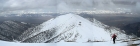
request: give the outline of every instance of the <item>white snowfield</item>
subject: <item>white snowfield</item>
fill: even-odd
[[[42,32],[49,31],[47,32],[51,32],[51,30],[55,29],[54,34],[49,38],[48,39],[44,38],[40,39],[42,38],[38,37],[39,38],[38,40],[34,40],[33,42],[38,43],[40,43],[48,41],[52,43],[57,42],[63,41],[68,42],[76,42],[80,43],[94,41],[110,41],[111,39],[111,35],[115,33],[116,35],[117,33],[117,40],[126,39],[127,39],[133,36],[130,36],[125,34],[124,31],[120,30],[117,28],[113,28],[106,25],[100,22],[95,19],[92,20],[92,22],[78,15],[72,14],[65,14],[67,15],[62,15],[58,17],[57,17],[45,22],[42,24],[38,26],[34,29],[32,30],[34,31],[27,31],[25,32],[20,36],[21,42],[26,40],[27,41],[26,39],[30,39],[28,38],[32,39],[32,37],[34,37],[38,34]]]
[[[61,43],[20,43],[12,42],[0,41],[0,45],[3,46],[128,46],[130,45],[126,42],[117,41],[116,44],[113,44],[112,41],[104,42],[100,42],[86,43],[79,43],[71,42],[65,43],[67,42]],[[131,44],[134,44],[139,43],[139,45],[136,46],[140,46],[140,41],[140,40],[136,41],[133,41],[135,42]]]

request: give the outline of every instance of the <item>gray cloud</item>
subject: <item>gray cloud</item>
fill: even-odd
[[[49,8],[54,9],[55,9],[56,5],[57,2],[54,0],[8,0],[4,2],[2,6],[1,4],[2,8],[1,6],[2,9],[1,10],[7,11],[16,10],[20,10],[33,9],[51,9]]]
[[[140,1],[138,0],[133,0],[133,1],[131,0],[123,0],[126,1],[126,5],[127,3],[127,1],[134,2],[134,1],[137,2],[136,4],[131,5],[131,3],[129,3],[130,6],[125,5],[125,3],[122,3],[120,6],[119,3],[117,4],[113,2],[114,0],[4,0],[0,0],[0,10],[1,12],[5,11],[9,11],[22,10],[32,10],[30,9],[35,10],[40,9],[44,11],[73,11],[78,9],[83,10],[92,10],[93,8],[106,9],[122,8],[127,8],[132,10],[133,11],[138,11],[136,10],[140,8],[140,4],[139,3]],[[121,0],[115,0],[116,1],[123,1]]]

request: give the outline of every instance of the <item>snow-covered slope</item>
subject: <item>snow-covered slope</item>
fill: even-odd
[[[38,43],[47,42],[47,43],[51,42],[55,43],[54,42],[66,41],[64,42],[81,42],[96,41],[110,41],[111,39],[111,34],[116,33],[118,37],[116,38],[121,39],[127,39],[128,37],[123,31],[118,29],[119,28],[112,28],[94,19],[93,22],[90,21],[84,18],[79,16],[80,15],[70,14],[65,14],[67,15],[62,15],[58,17],[52,19],[43,23],[40,25],[33,28],[31,28],[25,31],[17,40],[21,42]]]
[[[57,43],[48,43],[50,44],[42,43],[24,43],[12,42],[0,41],[0,45],[3,46],[140,46],[140,41],[139,43],[140,40],[138,40],[136,41],[123,42],[121,41],[116,41],[116,43],[114,45],[112,41],[105,42],[101,42],[87,43],[77,43],[73,42],[65,43],[67,42],[61,43],[63,42],[59,43],[55,44]],[[130,44],[130,42],[131,42],[131,43]]]

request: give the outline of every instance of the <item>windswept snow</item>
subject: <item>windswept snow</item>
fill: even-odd
[[[23,43],[13,42],[1,41],[0,40],[0,45],[3,46],[57,46],[53,44],[40,43],[31,43],[33,44],[29,43]]]
[[[126,42],[117,41],[116,44],[113,44],[112,41],[104,42],[99,42],[85,43],[79,43],[71,42],[65,43],[67,42],[54,43],[46,43],[48,44],[44,43],[20,43],[12,42],[0,41],[0,45],[3,46],[129,46],[129,44]],[[131,45],[136,43],[135,42],[137,42],[138,43],[140,43],[140,42],[138,42],[138,41],[140,40],[136,41],[133,42],[135,43],[132,43]],[[136,46],[140,46],[140,44],[138,45]]]
[[[93,22],[90,21],[78,15],[72,14],[65,14],[67,15],[62,15],[58,17],[57,17],[45,22],[38,26],[25,31],[19,38],[18,40],[22,42],[30,42],[37,43],[48,42],[46,43],[51,42],[59,42],[63,40],[63,41],[68,42],[81,42],[96,41],[110,41],[111,39],[111,34],[113,34],[113,33],[117,34],[118,38],[117,36],[118,40],[122,39],[126,39],[128,38],[128,34],[127,36],[123,31],[118,29],[119,28],[112,28],[100,22],[95,19],[94,18]]]

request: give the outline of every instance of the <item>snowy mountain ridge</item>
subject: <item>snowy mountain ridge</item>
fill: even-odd
[[[128,35],[127,35],[121,30],[114,29],[110,28],[109,30],[104,28],[110,27],[108,26],[103,24],[95,19],[93,19],[93,22],[90,21],[84,18],[79,16],[80,15],[70,14],[65,14],[67,15],[62,15],[52,19],[43,23],[38,26],[31,28],[30,28],[23,33],[17,40],[22,42],[33,43],[44,43],[44,42],[48,43],[53,42],[51,43],[63,41],[67,42],[71,41],[72,42],[86,42],[90,40],[93,41],[108,41],[112,38],[111,37],[110,35],[114,33],[117,34],[119,40],[120,39],[127,39],[128,37]]]

